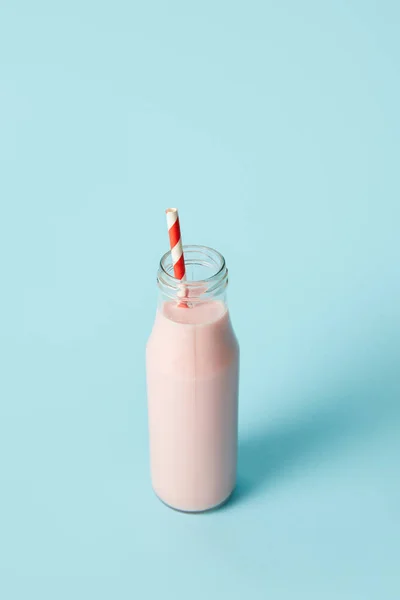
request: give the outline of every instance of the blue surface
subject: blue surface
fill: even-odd
[[[399,292],[400,8],[396,1],[174,2],[2,1],[0,8],[0,594],[2,600],[172,599],[399,600],[400,522]],[[217,247],[226,257],[231,274],[230,306],[242,350],[239,487],[235,497],[223,510],[201,516],[186,516],[167,509],[154,497],[149,483],[144,358],[144,347],[155,314],[157,261],[168,245],[163,209],[171,205],[180,207],[184,241]]]

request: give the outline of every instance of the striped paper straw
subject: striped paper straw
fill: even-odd
[[[175,279],[176,278],[180,280],[185,280],[185,266],[179,220],[178,212],[176,208],[167,208],[166,213],[172,259]]]

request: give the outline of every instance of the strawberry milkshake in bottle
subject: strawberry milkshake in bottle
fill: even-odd
[[[146,358],[151,474],[153,488],[158,497],[169,506],[182,511],[193,512],[204,511],[217,507],[228,499],[235,487],[237,455],[239,349],[231,323],[226,302],[228,273],[223,256],[215,250],[202,246],[182,246],[177,209],[167,209],[171,250],[162,257],[158,273],[159,302],[154,325],[146,348]]]

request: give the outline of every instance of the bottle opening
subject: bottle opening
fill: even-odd
[[[222,292],[228,283],[227,270],[224,257],[217,251],[211,248],[205,246],[189,245],[184,245],[183,250],[186,272],[186,278],[184,282],[174,277],[174,273],[171,252],[169,251],[162,257],[158,274],[158,285],[163,293],[172,298],[182,296],[182,289],[184,286],[192,300],[199,299],[205,296],[216,295]]]

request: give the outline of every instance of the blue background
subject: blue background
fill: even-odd
[[[393,1],[176,2],[1,0],[0,17],[0,597],[5,600],[138,599],[368,599],[391,600],[400,598],[400,514],[399,297],[400,3]],[[168,247],[164,208],[179,206],[185,242],[211,245],[225,254],[231,275],[230,307],[242,350],[239,483],[235,497],[223,510],[189,517],[169,510],[154,497],[149,483],[144,352],[156,305],[155,276],[159,258]]]

